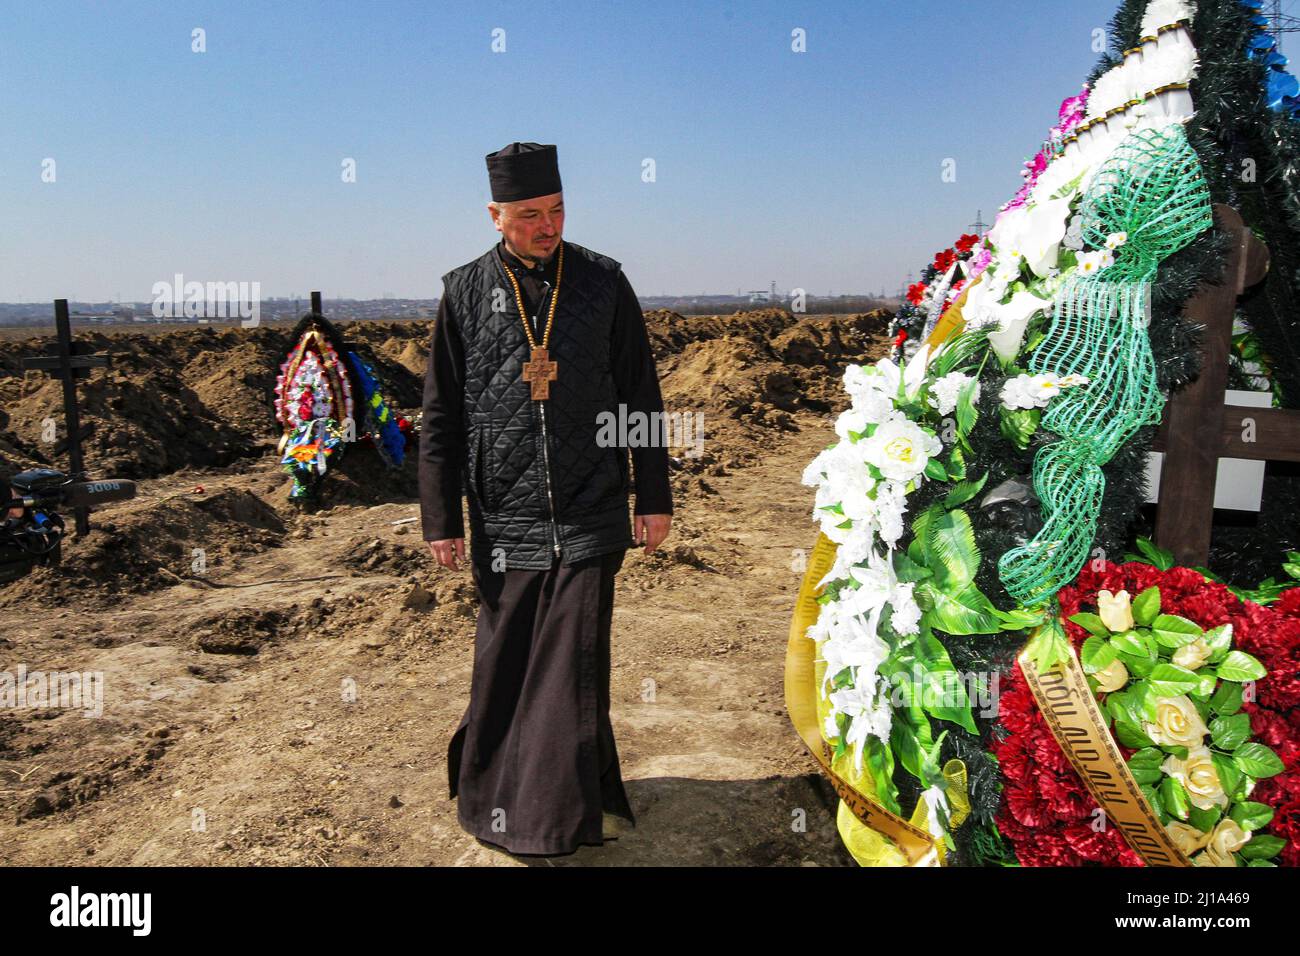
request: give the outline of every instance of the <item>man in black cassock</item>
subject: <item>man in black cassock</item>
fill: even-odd
[[[602,426],[602,413],[630,422],[661,423],[663,408],[656,369],[639,303],[618,262],[563,239],[563,200],[555,146],[516,142],[486,157],[492,196],[489,211],[502,240],[485,254],[443,276],[444,285],[426,377],[419,466],[423,535],[438,563],[453,570],[466,555],[460,496],[468,499],[472,572],[480,601],[469,706],[448,747],[449,784],[463,828],[481,840],[520,854],[563,854],[610,837],[636,821],[624,790],[610,718],[610,637],[615,576],[629,546],[655,550],[670,530],[672,505],[663,427],[647,427],[639,433],[650,440],[627,441]],[[634,532],[629,528],[629,491],[636,493]]]

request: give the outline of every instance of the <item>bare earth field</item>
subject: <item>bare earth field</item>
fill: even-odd
[[[467,703],[476,601],[470,573],[436,568],[419,537],[414,489],[414,454],[400,472],[384,471],[371,448],[351,448],[313,509],[292,506],[275,455],[268,394],[288,329],[211,329],[87,336],[115,362],[78,386],[95,433],[87,444],[92,477],[136,477],[141,496],[95,513],[90,536],[66,542],[64,563],[0,588],[0,671],[95,671],[104,674],[103,716],[46,708],[0,711],[0,863],[38,865],[850,865],[834,830],[834,796],[791,728],[783,705],[782,670],[789,618],[801,575],[795,559],[812,544],[811,491],[798,483],[806,462],[830,441],[843,365],[883,354],[882,316],[794,316],[774,310],[714,318],[647,313],[668,411],[704,412],[704,450],[675,448],[673,533],[655,555],[631,550],[618,580],[613,637],[613,718],[624,776],[639,827],[616,841],[560,858],[516,858],[484,847],[460,830],[447,790],[445,747]],[[41,424],[58,413],[58,384],[31,373],[0,381],[0,455],[11,467],[58,461]],[[373,357],[395,406],[417,414],[428,323],[360,323],[342,327],[351,345]],[[48,344],[30,339],[0,341],[0,366]]]

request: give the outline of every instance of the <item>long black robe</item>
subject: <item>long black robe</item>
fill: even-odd
[[[615,577],[626,552],[618,551],[566,565],[557,560],[548,571],[512,570],[497,572],[473,562],[472,567],[481,602],[475,639],[475,655],[470,704],[448,747],[449,794],[458,798],[458,819],[466,832],[518,854],[559,854],[571,852],[581,844],[601,844],[603,812],[610,812],[636,823],[623,784],[610,716],[610,642]]]
[[[603,812],[636,821],[624,789],[610,717],[610,643],[615,577],[626,555],[621,549],[566,565],[558,558],[548,570],[495,570],[470,560],[480,601],[469,705],[448,746],[449,793],[458,800],[458,818],[465,831],[516,854],[564,854],[583,844],[601,844]],[[461,401],[463,393],[463,352],[445,297],[440,307],[425,386],[420,475],[423,532],[426,541],[464,536],[459,468],[464,449]],[[663,405],[641,309],[626,277],[621,276],[610,362],[619,396],[631,411],[662,412]],[[636,515],[672,513],[666,448],[634,447],[632,451]],[[549,294],[544,283],[555,284],[555,259],[528,267],[498,243],[498,250],[517,276],[529,315],[543,325]]]

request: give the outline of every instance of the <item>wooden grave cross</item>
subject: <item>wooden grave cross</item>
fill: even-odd
[[[1194,323],[1204,327],[1202,368],[1198,378],[1173,396],[1166,406],[1164,420],[1151,448],[1166,454],[1161,471],[1155,537],[1156,545],[1172,552],[1178,566],[1205,566],[1208,562],[1219,459],[1300,461],[1300,409],[1252,408],[1224,405],[1237,296],[1263,279],[1269,268],[1269,248],[1250,231],[1235,208],[1217,203],[1214,210],[1219,223],[1233,236],[1221,285],[1203,285],[1185,307],[1185,315]]]

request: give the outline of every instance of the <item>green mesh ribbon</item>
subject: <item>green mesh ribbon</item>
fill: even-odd
[[[1067,388],[1051,401],[1041,425],[1062,439],[1039,450],[1032,475],[1046,523],[1032,541],[1001,556],[998,572],[1009,594],[1026,607],[1042,606],[1076,577],[1088,557],[1106,484],[1101,468],[1140,427],[1159,422],[1165,400],[1158,387],[1147,333],[1151,284],[1159,263],[1214,223],[1209,193],[1195,153],[1179,123],[1160,129],[1145,129],[1128,135],[1104,163],[1083,198],[1080,209],[1083,239],[1093,248],[1104,248],[1111,234],[1127,232],[1127,240],[1115,250],[1115,263],[1092,274],[1071,276],[1059,292],[1050,330],[1029,361],[1034,374],[1086,376],[1088,384]]]

